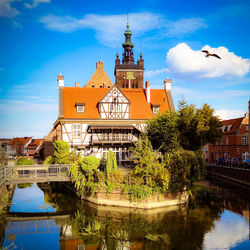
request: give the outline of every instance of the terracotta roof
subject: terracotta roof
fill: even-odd
[[[84,119],[100,119],[98,108],[98,104],[101,99],[107,94],[110,89],[106,88],[86,88],[64,87],[64,118],[68,118],[75,119],[79,118]],[[120,89],[129,100],[130,102],[130,119],[150,119],[153,115],[151,105],[160,105],[160,112],[170,110],[165,90],[161,89],[151,89],[150,94],[151,98],[151,102],[149,105],[146,100],[145,89]],[[85,109],[84,113],[77,113],[75,105],[77,103],[85,103]]]
[[[11,142],[10,140],[9,145],[11,145],[11,146],[16,144],[20,145],[24,145],[33,137],[19,137],[11,139]]]
[[[244,118],[245,117],[243,117],[239,118],[226,120],[221,121],[221,125],[223,126],[227,126],[227,128],[230,124],[231,126],[230,130],[225,129],[227,130],[222,133],[224,134],[228,134],[236,132],[236,129],[239,129]]]
[[[26,148],[27,149],[36,149],[43,141],[43,139],[32,139],[32,140]]]

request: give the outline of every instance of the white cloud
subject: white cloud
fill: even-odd
[[[175,37],[179,35],[188,34],[192,33],[199,29],[208,27],[207,26],[207,25],[202,18],[182,18],[182,19],[175,21],[169,21],[166,26],[167,28],[167,36],[171,37]]]
[[[167,73],[170,71],[166,68],[158,70],[150,71],[152,70],[148,71],[145,71],[144,74],[145,77],[152,77],[163,73]]]
[[[236,118],[243,117],[246,112],[245,110],[233,110],[221,109],[219,110],[215,110],[215,116],[218,116],[220,119],[225,120]]]
[[[248,231],[249,229],[247,224],[244,220],[244,219],[239,216],[238,216],[237,220],[234,220],[234,215],[233,218],[223,219],[223,218],[219,221],[216,223],[216,227],[210,232],[208,232],[205,236],[203,249],[228,249],[232,248],[241,242],[247,240],[248,238]]]
[[[27,8],[31,8],[29,9],[33,8],[36,8],[37,7],[39,3],[48,3],[51,1],[49,0],[32,0],[34,1],[30,4],[28,3],[24,3],[24,6]]]
[[[111,46],[116,46],[124,38],[120,35],[124,32],[127,15],[103,15],[89,14],[79,19],[69,16],[64,16],[48,15],[41,18],[40,21],[45,24],[46,28],[62,32],[72,32],[77,30],[89,28],[95,30],[97,39],[104,44]],[[181,19],[176,21],[168,20],[161,15],[149,12],[142,12],[138,13],[131,13],[129,16],[129,23],[131,27],[132,33],[138,37],[143,34],[149,31],[160,31],[157,39],[161,39],[165,36],[176,36],[194,32],[198,29],[206,27],[206,25],[202,19],[198,18],[191,18]],[[154,38],[151,33],[149,38]]]
[[[46,28],[58,31],[65,32],[70,32],[85,28],[94,29],[96,32],[96,38],[105,44],[110,45],[110,43],[120,42],[121,38],[121,34],[124,30],[126,21],[126,15],[104,15],[88,14],[82,18],[78,19],[68,16],[60,16],[50,15],[42,17],[39,21],[45,24]],[[143,33],[150,30],[155,29],[161,25],[161,17],[155,14],[147,12],[138,13],[130,14],[129,19],[130,26],[132,27],[134,33]]]
[[[19,13],[15,8],[11,7],[11,3],[14,2],[19,1],[17,0],[1,0],[0,3],[0,17],[4,17],[11,18],[19,14]]]
[[[178,74],[186,76],[190,76],[196,78],[205,78],[228,77],[241,77],[245,75],[249,72],[250,68],[250,59],[244,59],[240,57],[235,55],[233,52],[229,52],[227,48],[224,47],[212,48],[208,45],[204,46],[201,50],[207,50],[218,55],[222,58],[220,59],[212,56],[206,57],[204,52],[192,50],[186,43],[181,43],[169,50],[167,54],[167,63],[172,73]]]

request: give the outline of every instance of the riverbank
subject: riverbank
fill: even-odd
[[[187,191],[179,192],[174,195],[175,194],[164,193],[166,194],[156,194],[151,197],[144,200],[131,200],[119,190],[113,190],[113,192],[109,193],[106,192],[106,190],[100,190],[93,195],[94,196],[82,195],[81,199],[85,200],[92,203],[99,205],[118,207],[138,208],[143,209],[153,209],[157,208],[173,206],[180,205],[184,204],[188,202],[189,196]]]

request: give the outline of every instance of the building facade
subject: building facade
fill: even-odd
[[[226,160],[233,161],[240,161],[250,157],[249,154],[249,115],[247,112],[244,117],[236,118],[237,119],[224,120],[221,122],[223,135],[222,140],[215,145],[209,145],[209,160],[212,161],[222,158]]]
[[[143,82],[144,63],[141,54],[137,64],[134,64],[133,45],[130,39],[131,33],[127,27],[125,34],[125,42],[123,45],[124,51],[122,59],[122,64],[118,65],[119,55],[116,56],[115,65],[115,77],[116,81],[114,85],[94,87],[88,84],[82,87],[78,84],[73,87],[64,87],[64,76],[60,75],[57,78],[59,86],[59,115],[50,133],[45,139],[44,147],[45,156],[51,155],[53,148],[51,145],[54,140],[64,140],[77,152],[85,156],[94,155],[99,158],[105,157],[109,149],[115,152],[118,164],[126,165],[130,156],[129,149],[132,143],[138,140],[139,134],[144,130],[146,121],[158,113],[166,111],[174,110],[174,106],[171,93],[171,79],[165,79],[163,89],[150,89],[150,81],[147,81],[144,89]],[[102,74],[98,76],[102,79]],[[99,80],[96,78],[95,83]]]

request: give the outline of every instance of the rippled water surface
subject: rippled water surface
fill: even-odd
[[[212,179],[214,180],[202,183],[202,187],[194,191],[196,198],[191,200],[187,207],[173,207],[153,210],[149,211],[99,206],[80,201],[74,197],[60,184],[36,184],[16,187],[9,214],[2,216],[0,231],[1,248],[7,249],[135,249],[250,249],[249,203],[249,189],[236,186],[229,182]]]

